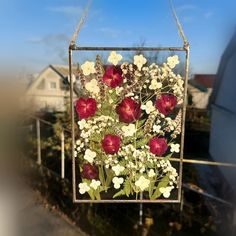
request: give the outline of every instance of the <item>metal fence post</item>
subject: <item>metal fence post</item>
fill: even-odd
[[[39,119],[36,120],[36,124],[37,140],[37,164],[40,165],[41,165],[41,144],[40,129],[40,123]]]
[[[61,136],[61,178],[64,179],[65,177],[65,152],[64,137],[64,132],[62,129]]]

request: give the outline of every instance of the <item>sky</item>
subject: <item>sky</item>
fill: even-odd
[[[38,1],[20,0],[0,0],[0,19],[1,35],[0,40],[1,64],[10,64],[28,71],[36,73],[43,69],[49,64],[67,64],[67,49],[76,25],[86,4],[87,0],[42,0]],[[182,46],[182,42],[179,37],[175,23],[167,0],[93,0],[87,19],[79,35],[78,41],[78,45],[83,46],[133,46],[145,41],[145,46]],[[175,8],[191,46],[191,69],[193,73],[216,73],[220,57],[230,38],[235,30],[236,16],[236,0],[173,0]]]

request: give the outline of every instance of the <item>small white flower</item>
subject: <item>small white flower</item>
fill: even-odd
[[[96,156],[96,152],[89,150],[91,149],[86,149],[84,157],[85,161],[86,160],[90,163],[92,163],[94,159]]]
[[[152,101],[148,101],[146,104],[141,106],[141,109],[145,110],[147,114],[149,114],[154,111],[155,111],[155,107],[153,105]]]
[[[136,186],[139,187],[141,191],[143,191],[147,188],[149,187],[150,181],[150,180],[145,178],[144,176],[140,176],[140,177],[135,183]]]
[[[90,184],[90,187],[94,189],[95,191],[101,184],[102,183],[98,180],[94,180],[94,178]]]
[[[174,67],[180,63],[179,60],[178,56],[176,55],[172,56],[167,58],[167,63],[168,65],[171,69],[176,68]]]
[[[85,63],[81,65],[81,69],[82,69],[84,75],[87,76],[96,72],[95,67],[95,63],[90,61],[86,61]]]
[[[152,79],[151,83],[149,87],[149,89],[153,90],[160,89],[162,87],[162,83],[161,82],[157,82],[157,80],[156,79]]]
[[[161,129],[161,126],[159,125],[153,125],[153,131],[157,133],[159,133]]]
[[[138,68],[140,72],[142,67],[147,61],[147,60],[142,54],[140,55],[135,55],[134,58],[134,63]]]
[[[113,185],[114,183],[114,188],[117,189],[119,189],[121,185],[124,181],[125,180],[121,177],[115,177],[112,179]]]
[[[180,151],[180,145],[178,144],[171,144],[171,148],[170,151],[172,152],[179,153]]]
[[[126,126],[124,126],[121,128],[125,137],[133,136],[135,134],[136,130],[136,128],[134,124],[130,124]]]
[[[80,183],[79,186],[79,192],[80,194],[84,194],[84,193],[89,191],[90,189],[90,187],[86,184],[88,183]]]
[[[118,54],[114,51],[112,51],[109,56],[108,58],[108,62],[109,62],[116,66],[117,65],[119,61],[121,61],[123,57],[122,56],[121,54]]]
[[[152,169],[151,168],[148,172],[148,177],[151,178],[155,176],[156,176],[156,174],[154,170]]]
[[[116,94],[119,95],[121,95],[119,94],[123,91],[123,87],[117,87],[116,90]]]
[[[172,186],[170,187],[161,187],[159,190],[163,195],[164,198],[169,198],[170,196],[170,194],[172,190],[174,187]]]
[[[98,83],[96,79],[92,79],[91,81],[85,84],[86,91],[87,89],[90,93],[97,94],[99,93],[100,89],[98,85]]]
[[[86,124],[86,120],[85,119],[81,119],[83,120],[78,121],[78,123],[80,130],[84,129]]]
[[[118,165],[113,166],[112,169],[114,171],[116,176],[117,176],[123,171],[124,171],[125,168],[122,166],[118,164]]]

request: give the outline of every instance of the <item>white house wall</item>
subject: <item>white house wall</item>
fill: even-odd
[[[221,81],[221,84],[218,91],[215,103],[216,104],[229,110],[230,111],[234,112],[236,115],[236,55],[234,55],[228,62],[227,67],[225,71],[224,76]]]
[[[210,153],[212,157],[213,157],[215,161],[232,163],[236,163],[236,136],[235,138],[236,130],[236,115],[215,106],[213,106],[212,109],[211,131],[210,146]],[[236,190],[236,172],[235,168],[224,167],[220,167],[224,175],[229,182],[233,184]]]
[[[59,111],[63,111],[66,109],[65,106],[65,98],[70,96],[69,95],[69,91],[64,89],[63,90],[62,78],[59,74],[49,67],[47,69],[43,71],[31,86],[28,90],[26,94],[26,100],[28,105],[30,105],[33,110],[39,110],[43,109]],[[38,89],[38,87],[43,80],[45,80],[45,85],[44,89]],[[50,88],[50,84],[51,82],[56,83],[56,89],[54,89]]]

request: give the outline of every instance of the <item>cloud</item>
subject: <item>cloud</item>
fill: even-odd
[[[194,5],[186,4],[187,5],[183,5],[176,8],[177,11],[180,12],[194,10],[198,9],[198,7]]]
[[[209,11],[205,13],[204,16],[207,20],[208,19],[212,17],[213,15],[214,17],[214,12],[213,11]]]
[[[82,13],[83,9],[81,7],[77,6],[55,6],[53,7],[48,7],[47,10],[52,12],[65,14],[66,15],[77,15]]]

